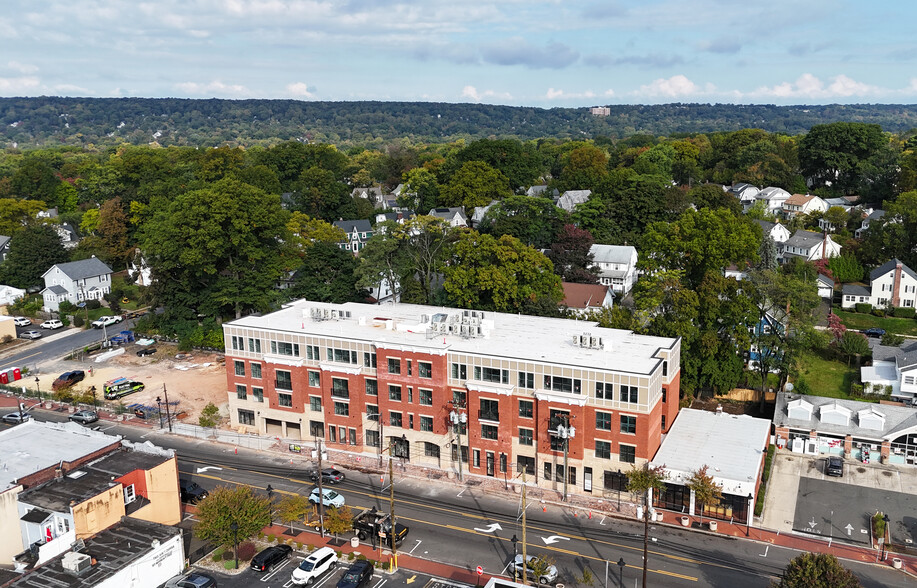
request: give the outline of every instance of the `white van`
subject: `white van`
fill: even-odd
[[[293,570],[291,580],[294,585],[310,585],[321,576],[335,567],[338,560],[336,553],[331,547],[322,547],[311,554],[301,562],[299,566]]]

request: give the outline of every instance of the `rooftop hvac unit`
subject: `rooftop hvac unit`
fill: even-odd
[[[342,316],[345,318],[351,318],[352,314],[351,311],[341,311]]]
[[[475,336],[477,336],[479,337],[483,335],[483,330],[481,326],[476,326],[475,329]]]
[[[71,552],[67,552],[62,559],[62,566],[64,570],[73,574],[80,574],[91,567],[91,557],[87,554]]]
[[[335,320],[339,319],[339,311],[335,310],[332,310],[331,313],[331,317],[334,321]]]
[[[598,344],[598,338],[596,337],[589,337],[589,345],[591,348],[595,348]]]
[[[421,317],[421,324],[427,323],[429,320],[429,316],[425,314],[422,314]]]
[[[323,314],[323,318],[327,320],[331,318],[331,310],[327,308],[323,309],[322,308]]]
[[[469,332],[469,326],[465,324],[462,324],[461,327],[461,331],[460,331],[462,336],[468,336]]]

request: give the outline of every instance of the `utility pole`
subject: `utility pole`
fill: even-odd
[[[527,560],[526,537],[526,473],[527,465],[523,465],[522,470],[522,553],[522,560],[523,566],[521,583],[525,586],[527,586]],[[513,564],[515,569],[515,560]]]
[[[168,427],[170,434],[172,431],[172,426],[170,413],[169,406],[168,396],[165,383],[163,386],[163,390],[165,401],[166,412],[166,416]]]
[[[563,497],[563,501],[566,502],[568,498],[568,482],[569,478],[568,459],[569,440],[575,437],[575,428],[569,425],[569,415],[565,419],[565,424],[559,424],[557,427],[557,435],[562,438],[563,442],[564,462],[564,476]]]
[[[394,486],[393,467],[394,457],[393,450],[395,440],[391,438],[389,448],[389,465],[390,487],[390,511],[391,527],[389,540],[392,551],[392,558],[390,568],[390,572],[397,570],[397,557],[396,534],[395,502],[394,497]]]
[[[462,461],[462,447],[461,432],[462,428],[467,422],[467,413],[453,408],[449,415],[449,418],[457,434],[458,442],[458,449],[457,453],[458,463],[458,472],[459,480],[463,482]]]
[[[323,539],[325,535],[324,524],[324,499],[322,479],[322,441],[320,437],[316,439],[318,450],[318,469],[316,473],[318,480],[319,497],[318,506],[319,512],[320,534]]]

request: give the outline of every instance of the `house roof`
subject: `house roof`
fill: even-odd
[[[829,287],[833,288],[835,284],[834,280],[827,276],[822,274],[817,274],[817,282]]]
[[[611,290],[608,286],[593,284],[586,284],[562,282],[564,297],[562,304],[570,308],[583,309],[602,306],[606,297]]]
[[[365,219],[358,219],[356,220],[340,220],[333,223],[334,226],[342,229],[349,235],[353,233],[354,231],[362,233],[372,232],[372,228],[370,222]]]
[[[11,238],[8,236],[0,235],[0,249],[4,248],[9,242]]]
[[[67,263],[56,264],[42,275],[46,275],[56,267],[69,278],[73,280],[77,280],[111,274],[113,270],[99,259],[95,257]]]
[[[874,209],[865,219],[874,220],[881,218],[885,216],[885,210],[879,209]]]
[[[752,220],[762,228],[765,235],[769,234],[772,229],[777,226],[777,223],[771,222],[765,220],[759,219]]]
[[[590,252],[593,256],[594,263],[606,263],[627,264],[631,262],[633,258],[637,253],[635,247],[626,245],[593,244],[590,248]]]
[[[762,199],[769,200],[775,198],[789,198],[791,195],[785,190],[781,188],[777,187],[767,187],[758,192],[756,199]]]
[[[448,208],[433,208],[428,215],[447,220],[451,220],[457,215],[466,222],[468,220],[462,207],[450,207]]]
[[[792,194],[785,202],[786,205],[795,205],[802,206],[817,197],[813,195],[796,194]]]
[[[808,431],[817,431],[842,436],[849,434],[856,438],[893,440],[908,430],[917,428],[917,410],[909,407],[870,403],[857,401],[779,392],[777,396],[774,420],[774,426],[786,426],[793,429]],[[865,409],[870,414],[878,414],[885,418],[882,430],[860,426],[859,418]],[[811,407],[811,418],[807,419],[789,418],[788,406],[793,400]],[[846,425],[822,422],[822,409],[850,415],[850,422]]]
[[[565,197],[571,201],[575,203],[579,203],[586,202],[592,194],[591,190],[569,190],[560,195],[561,199]]]
[[[800,229],[795,232],[787,241],[785,245],[787,246],[798,247],[802,249],[809,249],[813,246],[821,243],[826,237],[821,233],[813,232]]]
[[[871,292],[869,288],[863,285],[857,284],[844,284],[842,287],[842,295],[847,296],[863,296],[867,297],[871,296]]]
[[[43,522],[53,514],[51,512],[38,508],[34,508],[25,513],[20,519],[21,521],[38,524]]]
[[[917,274],[912,269],[896,258],[893,258],[870,272],[870,280],[873,281],[890,272],[894,271],[898,264],[901,264],[903,272],[907,274],[914,279],[917,280]]]
[[[52,285],[41,291],[49,291],[54,294],[59,295],[63,295],[68,294],[68,291],[60,285]]]
[[[917,365],[917,342],[915,342],[900,348],[900,355],[898,356],[897,363],[899,369],[905,369]]]

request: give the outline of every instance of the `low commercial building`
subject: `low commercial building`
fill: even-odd
[[[682,409],[650,465],[664,467],[666,475],[665,489],[652,498],[655,507],[691,515],[701,514],[693,491],[686,485],[692,474],[707,465],[709,474],[721,490],[722,498],[703,506],[703,517],[747,524],[754,504],[770,437],[771,422],[745,415],[731,415],[721,411],[711,412],[692,409]]]
[[[403,304],[379,306],[352,303],[337,305],[300,300],[268,315],[247,317],[224,324],[230,417],[233,427],[296,441],[323,439],[328,446],[363,457],[379,456],[390,446],[395,456],[423,467],[511,479],[525,469],[529,481],[545,487],[603,495],[621,483],[619,472],[651,459],[679,410],[680,339],[636,335],[631,331],[601,328],[594,322]]]

